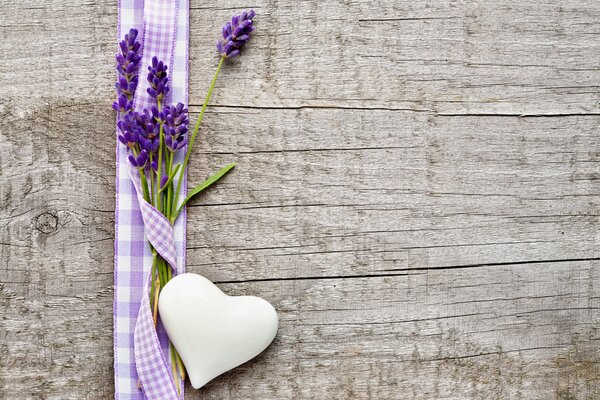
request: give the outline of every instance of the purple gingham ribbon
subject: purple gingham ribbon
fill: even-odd
[[[149,302],[149,288],[151,281],[149,273],[144,285],[138,316],[134,331],[134,345],[135,365],[143,392],[149,400],[178,400],[178,395],[168,361],[165,359],[154,323],[153,317]],[[144,200],[141,189],[139,173],[131,167],[131,178],[135,188],[146,233],[148,240],[156,250],[172,267],[176,269],[176,257],[173,230],[168,219],[159,211]]]
[[[149,96],[146,90],[149,86],[149,82],[145,78],[147,72],[146,67],[151,64],[151,60],[155,56],[169,65],[168,73],[171,74],[173,65],[172,61],[177,21],[178,0],[146,0],[144,6],[144,29],[142,34],[143,38],[141,67],[140,74],[140,80],[134,96],[134,104],[136,109],[141,110],[155,105],[155,100]]]
[[[117,149],[115,271],[114,332],[115,366],[115,399],[140,400],[146,399],[174,400],[183,399],[183,391],[178,397],[168,360],[168,341],[160,322],[155,329],[149,303],[150,270],[152,257],[147,241],[151,242],[164,259],[180,273],[184,272],[185,256],[185,209],[173,228],[164,216],[139,196],[139,174],[129,166],[126,149],[117,140]],[[170,79],[172,101],[187,103],[187,79],[189,11],[189,0],[119,0],[119,38],[132,27],[139,29],[142,46],[142,58],[140,69],[140,81],[134,99],[135,109],[140,110],[151,105],[147,92],[146,69],[154,55],[168,63]]]
[[[130,177],[136,192],[142,218],[145,228],[145,232],[149,241],[157,252],[175,269],[177,268],[175,244],[173,227],[168,219],[152,205],[145,201],[143,197],[139,172],[136,168],[130,167]]]

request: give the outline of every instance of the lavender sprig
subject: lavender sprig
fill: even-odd
[[[117,137],[119,141],[128,147],[128,149],[132,149],[136,148],[139,144],[139,128],[136,120],[135,119],[135,113],[125,113],[117,123],[120,133],[118,133]]]
[[[125,112],[131,111],[132,107],[133,96],[138,83],[138,66],[141,59],[139,52],[141,45],[137,40],[138,32],[136,29],[130,29],[129,33],[125,35],[124,39],[119,43],[120,51],[116,56],[118,79],[115,85],[118,96],[117,101],[113,103],[113,107],[116,111]]]
[[[151,97],[155,98],[159,106],[164,98],[169,92],[167,66],[155,56],[152,60],[152,65],[148,67],[149,72],[147,78],[148,82],[150,83],[150,87],[146,89],[148,93]]]
[[[144,109],[142,113],[135,113],[136,121],[140,134],[139,140],[140,146],[143,149],[153,156],[155,156],[159,147],[159,137],[160,125],[156,117],[158,112],[154,106],[151,111]]]
[[[231,20],[231,22],[227,22],[222,29],[223,40],[217,42],[216,46],[218,53],[227,58],[238,56],[242,48],[250,38],[251,33],[255,30],[253,23],[253,19],[255,15],[254,9],[247,12],[245,11],[238,15],[234,15]]]
[[[187,144],[188,120],[188,111],[181,102],[176,105],[177,106],[165,107],[164,112],[164,118],[165,122],[163,126],[165,137],[165,143],[168,150],[172,152],[176,151],[182,148]]]
[[[209,102],[221,69],[226,59],[240,55],[241,49],[251,39],[251,34],[255,29],[253,20],[255,16],[254,10],[250,10],[234,16],[223,26],[222,31],[223,40],[217,43],[217,50],[220,55],[219,63],[211,82],[193,131],[189,139],[188,149],[186,153],[184,161],[179,173],[177,188],[175,191],[172,207],[171,221],[174,223],[184,206],[191,197],[200,191],[193,190],[189,196],[180,204],[178,204],[178,197],[181,190],[181,185],[184,172],[188,164],[190,155],[204,115]],[[215,178],[214,183],[230,170],[237,164],[233,163],[224,168],[205,182]],[[203,187],[201,183],[197,188]],[[202,188],[208,187],[213,182]]]

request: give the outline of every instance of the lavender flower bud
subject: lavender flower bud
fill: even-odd
[[[234,15],[231,20],[231,22],[227,22],[222,29],[223,40],[218,42],[216,46],[218,53],[222,56],[229,58],[238,56],[242,48],[250,38],[250,34],[254,31],[253,20],[256,13],[252,10],[248,12],[245,11],[238,15]]]
[[[137,40],[138,31],[132,28],[129,32],[119,44],[121,52],[116,55],[117,69],[119,77],[116,86],[117,92],[119,96],[123,95],[126,96],[127,100],[132,100],[138,81],[137,72],[138,74],[138,66],[141,60],[141,55],[139,52],[141,45]]]
[[[130,162],[134,167],[139,168],[145,168],[149,159],[148,154],[145,150],[142,150],[138,156],[136,158],[133,154],[129,154],[128,158]]]
[[[113,103],[113,109],[120,112],[126,113],[132,110],[133,104],[133,102],[129,100],[128,99],[126,95],[122,94],[123,95],[119,95],[117,101]]]
[[[165,175],[161,178],[160,187],[161,189],[164,188],[167,182],[169,177]]]
[[[139,144],[140,130],[138,122],[136,118],[135,113],[126,113],[121,120],[118,121],[117,125],[119,129],[118,140],[129,148],[131,149],[136,147]]]
[[[188,109],[181,103],[179,103],[175,106],[166,106],[161,114],[163,114],[163,130],[165,137],[165,143],[168,150],[173,151],[179,150],[187,144],[187,136],[189,120],[188,119]]]
[[[153,57],[152,61],[152,65],[148,67],[149,73],[147,79],[151,86],[147,90],[149,95],[157,100],[157,102],[161,102],[166,95],[168,94],[169,90],[168,82],[167,65],[160,61],[159,61],[157,57]]]
[[[140,131],[139,143],[140,147],[145,150],[150,154],[156,154],[158,150],[160,142],[160,124],[148,110],[144,109],[143,113],[135,113]]]

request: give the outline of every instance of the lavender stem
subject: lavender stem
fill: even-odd
[[[187,167],[190,155],[205,112],[213,91],[222,66],[227,56],[223,55],[221,57],[215,73],[212,79],[208,92],[203,104],[190,139],[188,147],[182,167],[180,170],[177,187],[174,196],[171,213],[176,209],[183,179],[183,174]],[[171,218],[171,224],[175,222],[174,218]]]

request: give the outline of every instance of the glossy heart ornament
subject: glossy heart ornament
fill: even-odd
[[[159,299],[159,312],[163,324],[171,341],[179,353],[184,364],[193,387],[198,389],[219,375],[253,358],[263,351],[274,339],[278,326],[278,318],[274,307],[264,299],[252,296],[243,296],[235,297],[226,295],[209,280],[197,274],[186,273],[177,276],[170,280],[161,291]]]

